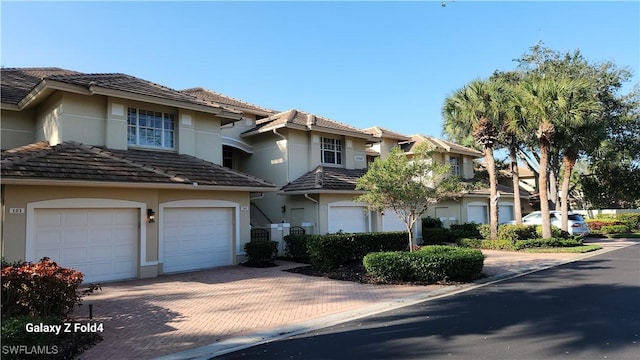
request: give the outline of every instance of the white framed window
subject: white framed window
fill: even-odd
[[[170,149],[174,149],[175,145],[175,118],[173,114],[134,108],[128,108],[127,125],[128,123],[128,144],[137,146]]]
[[[328,138],[321,138],[320,147],[321,145],[321,162],[327,164],[334,164],[338,165],[342,164],[342,152],[343,150],[342,145],[342,141],[338,139]]]
[[[449,162],[450,162],[451,170],[451,174],[455,176],[461,176],[460,167],[460,158],[456,157],[450,157]]]

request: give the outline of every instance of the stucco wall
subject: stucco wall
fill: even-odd
[[[0,124],[0,146],[4,149],[10,149],[29,144],[35,141],[35,129],[36,125],[35,118],[35,114],[34,110],[14,111],[2,109],[0,115],[1,119]]]

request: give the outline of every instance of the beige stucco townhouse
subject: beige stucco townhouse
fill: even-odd
[[[243,246],[250,236],[250,198],[278,189],[272,183],[223,166],[223,129],[243,120],[243,112],[125,74],[87,74],[55,68],[2,68],[1,117],[1,146],[2,256],[7,260],[37,260],[46,256],[63,265],[83,271],[87,283],[156,276],[160,274],[194,270],[238,263],[243,255]]]

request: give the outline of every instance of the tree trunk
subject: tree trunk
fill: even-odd
[[[569,192],[570,178],[572,170],[575,165],[576,161],[576,157],[571,154],[563,156],[564,173],[563,178],[561,192],[561,225],[561,229],[568,232],[568,218]]]
[[[511,164],[511,168],[513,183],[514,193],[514,215],[516,224],[522,224],[522,212],[520,195],[519,180],[519,170],[517,162],[517,155],[515,146],[510,148]]]
[[[413,239],[413,228],[416,221],[417,220],[415,215],[412,211],[409,217],[408,222],[409,223],[405,222],[405,226],[406,226],[408,231],[409,245],[409,252],[412,252],[414,248]]]
[[[548,179],[548,161],[550,145],[548,141],[541,137],[540,142],[540,158],[539,181],[539,192],[541,212],[542,230],[542,238],[552,238],[549,205],[547,189]]]
[[[489,206],[490,212],[490,223],[491,239],[498,239],[498,205],[497,182],[495,167],[495,162],[492,147],[484,146],[484,156],[489,176],[490,188],[490,202]]]
[[[551,166],[548,173],[549,175],[549,196],[550,210],[556,210],[558,201],[558,191],[557,187],[558,179],[557,174],[553,166]]]

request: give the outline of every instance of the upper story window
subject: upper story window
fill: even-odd
[[[452,175],[457,176],[461,176],[460,165],[460,158],[458,157],[450,157],[449,161],[451,166],[451,171]]]
[[[229,168],[233,168],[233,151],[230,147],[226,146],[223,146],[223,166]]]
[[[321,162],[327,164],[334,164],[338,165],[342,164],[342,141],[338,139],[326,138],[321,138]]]
[[[175,120],[173,114],[133,108],[129,108],[127,120],[128,126],[128,144],[138,146],[159,148],[168,149],[174,149],[175,145]]]

